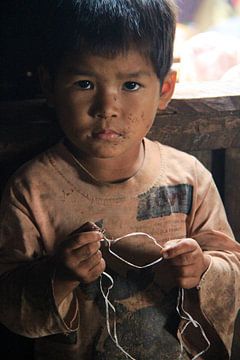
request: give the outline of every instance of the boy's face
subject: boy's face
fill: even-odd
[[[74,55],[66,57],[55,78],[52,91],[48,91],[49,100],[55,106],[60,125],[67,138],[82,152],[83,157],[111,158],[126,154],[140,145],[143,138],[152,126],[157,109],[164,109],[171,97],[174,89],[175,79],[175,73],[170,73],[164,82],[161,95],[160,82],[151,63],[136,50],[132,50],[125,54],[120,54],[113,58],[109,58],[87,54],[86,56]]]

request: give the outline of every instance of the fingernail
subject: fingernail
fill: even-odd
[[[168,244],[165,248],[164,246],[163,253],[163,258],[167,259],[169,256],[169,251],[172,250],[173,246],[169,245]]]
[[[167,259],[169,256],[167,252],[163,252],[162,256],[163,256],[164,259]]]

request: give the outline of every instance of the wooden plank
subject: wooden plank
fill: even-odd
[[[212,98],[194,99],[176,99],[171,102],[167,111],[162,113],[157,114],[154,125],[150,131],[149,137],[153,139],[157,139],[163,143],[174,146],[185,151],[194,151],[216,149],[234,147],[240,147],[240,95],[236,96],[232,96]]]
[[[196,151],[217,149],[233,147],[240,147],[240,79],[235,82],[218,81],[191,83],[181,83],[177,84],[173,99],[166,112],[157,115],[155,123],[149,135],[150,138],[155,138],[164,143],[186,151]]]

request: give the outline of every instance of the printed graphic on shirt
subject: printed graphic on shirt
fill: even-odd
[[[193,186],[188,184],[181,184],[173,186],[168,186],[154,187],[149,191],[145,194],[139,195],[139,200],[137,218],[138,221],[154,218],[168,216],[174,213],[178,213],[189,214],[191,210],[192,204]]]

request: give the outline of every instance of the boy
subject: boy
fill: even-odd
[[[65,0],[47,2],[48,13],[52,10],[46,36],[43,64],[39,75],[49,104],[54,107],[65,138],[61,142],[22,167],[9,182],[2,201],[1,222],[1,277],[0,288],[1,300],[0,321],[13,331],[24,336],[35,338],[35,359],[174,359],[181,358],[228,359],[230,353],[234,321],[239,302],[240,249],[234,239],[213,181],[208,171],[192,156],[144,138],[153,122],[157,110],[165,109],[174,91],[175,73],[170,70],[175,26],[174,6],[170,0]],[[185,351],[181,350],[177,337],[183,338]],[[178,288],[188,289],[181,292],[181,299],[177,302]],[[163,257],[162,261],[150,266],[145,265],[159,260]]]

